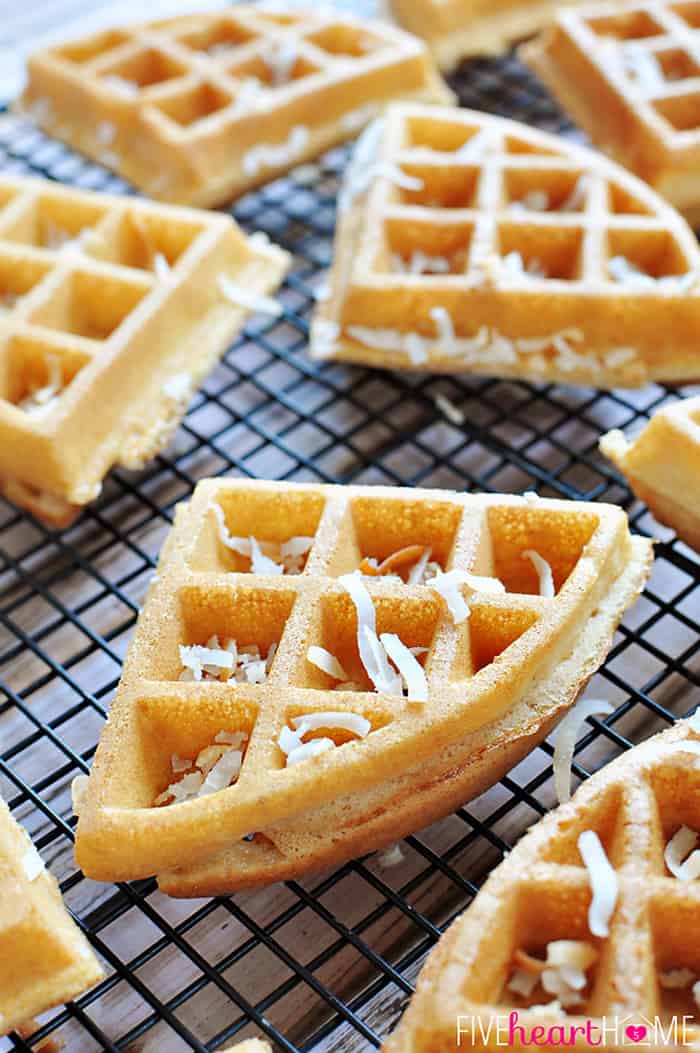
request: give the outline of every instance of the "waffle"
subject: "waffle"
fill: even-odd
[[[520,49],[524,61],[531,66],[595,143],[650,184],[684,214],[693,226],[700,221],[700,67],[697,56],[700,24],[695,0],[645,0],[621,6],[613,2],[583,4],[573,10],[562,10],[553,26],[541,38]]]
[[[9,498],[55,526],[66,525],[100,490],[104,476],[115,463],[137,469],[167,443],[200,379],[210,370],[240,328],[246,312],[242,304],[257,304],[262,293],[276,289],[289,261],[283,250],[245,238],[230,217],[67,189],[44,180],[3,178],[0,182],[0,488]]]
[[[7,1034],[35,1016],[78,995],[102,978],[102,971],[89,945],[64,908],[56,881],[47,871],[26,833],[13,819],[5,803],[0,799],[0,1035]]]
[[[387,772],[429,772],[444,757],[443,778],[465,742],[476,743],[481,730],[500,720],[498,743],[485,732],[479,748],[505,752],[520,734],[522,750],[571,699],[540,697],[522,730],[513,717],[531,684],[553,672],[581,636],[581,623],[590,617],[596,642],[581,649],[576,681],[579,685],[599,665],[621,613],[639,591],[650,568],[650,543],[630,536],[624,512],[610,506],[372,487],[341,487],[210,480],[199,484],[190,503],[180,508],[139,621],[80,810],[76,847],[79,863],[88,876],[102,880],[132,879],[210,860],[239,840],[246,855],[255,855],[271,829],[311,810],[327,816],[338,802],[362,805],[393,786]],[[396,641],[419,652],[409,662],[407,698],[393,668],[384,673],[376,653],[382,643],[394,653]],[[376,620],[375,650],[358,652],[358,581]],[[281,574],[275,555],[286,545],[305,549],[293,572]],[[422,550],[425,578],[394,557],[408,548]],[[232,784],[209,774],[214,762],[237,774]],[[548,562],[552,580],[532,563],[532,555]],[[392,571],[358,577],[355,570],[372,568]],[[320,649],[337,665],[318,667]],[[260,552],[251,559],[252,538]],[[226,875],[232,887],[241,877]]]
[[[693,397],[671,404],[656,412],[640,434],[630,442],[617,428],[601,438],[600,447],[603,453],[612,460],[625,475],[637,496],[646,503],[658,521],[674,529],[679,537],[700,551],[700,397]]]
[[[311,355],[378,366],[457,371],[609,387],[643,385],[652,379],[683,380],[700,374],[700,255],[693,234],[678,215],[645,185],[599,155],[514,122],[469,111],[396,105],[361,138],[342,191],[329,297],[318,305],[311,333]]]
[[[242,4],[233,12],[186,16],[144,25],[115,29],[39,52],[28,60],[28,84],[19,105],[46,131],[120,174],[153,198],[206,207],[220,205],[356,134],[390,99],[409,98],[446,103],[453,97],[436,72],[425,44],[393,26],[361,21],[344,14],[309,10],[292,14]]]
[[[580,788],[572,800],[536,824],[494,872],[467,911],[450,928],[424,966],[415,995],[397,1030],[383,1047],[384,1053],[413,1053],[457,1049],[457,1019],[461,1021],[461,1046],[478,1049],[497,1048],[483,1040],[479,1028],[498,1018],[508,1033],[509,1015],[515,1011],[521,1028],[503,1044],[517,1051],[525,1050],[534,1027],[585,1025],[588,1018],[594,1030],[578,1032],[576,1050],[630,1050],[635,1040],[630,1028],[647,1027],[646,1048],[685,1049],[680,1030],[664,1044],[657,1021],[668,1029],[672,1017],[687,1015],[686,1043],[700,1038],[700,1009],[693,996],[693,985],[700,977],[700,882],[675,877],[664,860],[669,844],[684,826],[700,831],[700,726],[682,722],[611,763]],[[591,870],[584,868],[578,837],[586,831],[595,833],[617,876],[617,897],[604,912],[593,904]],[[584,984],[575,992],[563,981],[560,966],[573,952],[558,941],[576,941],[579,978]],[[545,959],[553,965],[548,976],[541,971]],[[607,1026],[606,1040],[601,1042],[601,1027]],[[681,748],[690,740],[692,753]],[[606,891],[616,883],[604,880]],[[609,924],[602,924],[613,907]]]
[[[391,0],[391,6],[398,21],[408,30],[425,39],[440,68],[446,71],[454,69],[464,57],[480,55],[497,55],[509,48],[512,44],[529,36],[548,23],[562,3],[576,3],[580,0],[500,0],[496,3],[485,4],[482,0]]]

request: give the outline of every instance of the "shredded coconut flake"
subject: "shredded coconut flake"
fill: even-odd
[[[285,167],[294,163],[307,148],[310,140],[309,129],[301,124],[292,128],[286,141],[280,144],[261,144],[251,148],[243,157],[243,169],[246,175],[253,177],[257,176],[261,170]]]
[[[697,846],[700,841],[700,835],[688,826],[682,825],[667,844],[664,851],[664,858],[666,865],[673,876],[682,881],[693,880],[700,877],[700,850]]]
[[[284,308],[277,300],[259,293],[246,289],[222,273],[218,278],[218,286],[220,291],[225,298],[235,305],[262,314],[267,314],[273,317],[280,317],[284,312]]]
[[[307,660],[329,676],[339,681],[343,681],[347,682],[349,678],[343,667],[335,656],[325,648],[313,645],[309,647],[307,651]]]
[[[286,760],[286,766],[291,767],[310,758],[316,757],[335,748],[335,744],[333,740],[328,738],[313,739],[310,742],[299,745],[288,754]]]
[[[550,201],[549,196],[545,191],[536,189],[527,192],[523,197],[516,201],[512,202],[510,208],[514,211],[528,211],[545,212],[549,210],[550,206]]]
[[[54,408],[64,387],[64,381],[61,363],[57,355],[46,355],[47,382],[43,385],[30,391],[24,398],[17,403],[17,408],[35,417],[44,416]]]
[[[320,729],[331,730],[340,730],[349,732],[360,738],[365,738],[371,729],[370,721],[358,714],[341,711],[326,711],[309,714],[305,714],[291,719],[291,723],[298,736],[302,738],[309,733]]]
[[[181,665],[192,672],[196,681],[201,681],[204,670],[221,673],[226,670],[232,670],[234,665],[234,655],[226,650],[195,645],[188,646],[180,644],[179,649]]]
[[[349,594],[356,609],[357,621],[357,641],[360,658],[367,674],[377,691],[385,694],[403,696],[401,679],[394,674],[384,650],[376,634],[376,618],[374,606],[368,591],[363,583],[359,570],[339,577],[338,582]]]
[[[209,507],[216,520],[219,539],[225,547],[251,561],[251,572],[259,574],[269,574],[274,575],[285,574],[294,575],[302,572],[305,564],[304,558],[313,545],[314,537],[295,536],[282,543],[262,542],[253,537],[236,537],[229,534],[223,509],[217,502],[212,502]]]
[[[643,271],[624,256],[618,255],[608,260],[608,272],[615,282],[635,288],[647,288],[658,292],[672,294],[682,294],[687,292],[693,287],[697,280],[697,274],[691,271],[678,275],[666,275],[657,278]]]
[[[396,634],[384,633],[380,636],[380,641],[389,657],[398,670],[404,682],[409,700],[419,702],[426,702],[428,698],[428,685],[424,670],[411,650],[407,648]]]
[[[617,876],[606,855],[600,839],[595,831],[587,830],[581,833],[578,839],[578,848],[589,875],[592,893],[588,916],[589,929],[593,936],[605,938],[609,935],[609,926],[617,899],[618,891],[618,883]]]
[[[384,869],[389,869],[399,865],[404,861],[404,854],[399,843],[397,843],[378,854],[377,861],[380,867]]]
[[[278,87],[286,85],[290,80],[298,59],[298,52],[295,42],[291,40],[282,41],[279,45],[267,48],[262,55],[264,61],[273,77],[273,86]]]
[[[439,275],[451,273],[451,264],[448,258],[441,256],[431,256],[419,250],[414,250],[407,261],[398,253],[392,254],[392,266],[394,271],[401,274],[417,276],[425,274]]]
[[[179,803],[218,792],[236,783],[241,770],[245,747],[248,741],[248,733],[242,731],[232,732],[222,731],[217,734],[214,744],[201,750],[194,761],[173,754],[171,761],[172,772],[181,776],[172,782],[154,801],[154,807]]]
[[[36,848],[33,844],[29,843],[21,858],[21,865],[27,880],[31,883],[44,872],[45,866]]]
[[[550,564],[538,553],[534,550],[529,549],[522,552],[522,557],[530,560],[534,567],[539,579],[539,595],[545,598],[554,598],[556,594],[553,576]]]
[[[161,252],[155,252],[153,256],[153,270],[159,281],[164,281],[169,278],[171,271],[170,265],[165,255]]]
[[[458,161],[469,162],[481,160],[489,144],[489,128],[482,128],[477,131],[460,147],[454,152],[454,156]]]
[[[559,802],[564,803],[571,798],[571,771],[575,745],[580,730],[589,716],[596,714],[611,714],[615,709],[609,702],[602,700],[582,698],[560,723],[555,744],[553,763],[555,788]]]
[[[192,378],[190,374],[186,372],[180,372],[173,375],[166,380],[162,387],[162,392],[165,397],[173,400],[179,402],[189,396],[192,386]]]
[[[428,586],[434,588],[444,599],[455,624],[460,624],[469,617],[470,611],[459,587],[463,586],[474,592],[484,592],[494,594],[503,594],[506,590],[502,583],[496,578],[476,575],[457,570],[446,572],[441,572],[426,582]]]
[[[466,419],[465,415],[448,397],[441,393],[437,393],[433,396],[433,400],[440,411],[447,419],[451,423],[456,426],[460,426],[464,424]]]

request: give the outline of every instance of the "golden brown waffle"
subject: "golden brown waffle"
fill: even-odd
[[[700,73],[698,47],[700,22],[696,0],[644,0],[621,5],[613,2],[582,4],[574,10],[561,10],[551,29],[520,51],[525,62],[534,69],[594,142],[654,187],[684,214],[693,226],[700,220]]]
[[[277,288],[290,258],[281,249],[246,238],[230,217],[63,188],[42,179],[0,179],[0,488],[11,500],[57,526],[66,524],[99,493],[104,476],[114,464],[137,468],[166,445],[199,381],[211,369],[243,323],[246,312],[242,302],[257,302],[262,294]],[[243,285],[244,301],[234,302],[229,295]]]
[[[76,855],[87,876],[108,880],[140,877],[208,859],[245,837],[281,826],[301,814],[355,803],[367,819],[377,794],[396,796],[395,771],[438,776],[433,766],[444,757],[443,780],[465,765],[464,745],[506,754],[516,738],[521,752],[574,697],[572,687],[525,712],[517,708],[530,689],[573,652],[586,624],[591,625],[573,681],[579,684],[599,665],[621,613],[642,587],[652,558],[648,541],[630,537],[624,512],[609,506],[432,491],[208,480],[199,484],[189,505],[180,508],[134,637],[80,811]],[[357,646],[358,617],[345,583],[366,556],[382,560],[408,545],[430,547],[436,579],[443,570],[479,575],[454,588],[472,611],[458,620],[435,587],[378,577],[363,579],[376,613],[377,634],[396,633],[406,648],[422,648],[427,701],[407,698],[393,689],[374,691]],[[179,647],[222,646],[232,638],[240,649],[255,645],[263,657],[277,647],[264,682],[191,681]],[[247,741],[228,747],[243,752],[241,773],[232,787],[174,804],[162,797],[179,771],[197,786],[200,750],[222,750],[243,732]],[[299,537],[313,539],[300,575],[252,573],[250,561],[222,543],[222,537],[255,538],[268,549]],[[315,713],[344,715],[349,722],[366,721],[364,732],[316,727],[308,737],[329,739],[327,752],[289,767],[279,741],[296,722]],[[307,657],[310,647],[323,647],[343,665],[343,682],[353,681],[357,691],[319,669]],[[555,595],[550,598],[529,556],[530,549],[551,565]],[[402,787],[416,795],[398,813],[397,825],[421,815],[421,785]],[[388,830],[369,824],[370,838],[386,839]],[[426,809],[443,790],[433,786],[426,795]],[[342,814],[329,828],[341,838]],[[310,824],[308,847],[320,832]],[[270,860],[253,856],[254,869]],[[256,839],[241,846],[255,852]],[[225,875],[233,886],[241,875]]]
[[[700,396],[675,402],[656,412],[640,434],[631,442],[617,429],[603,436],[600,442],[601,451],[612,460],[625,475],[637,496],[646,503],[657,519],[675,530],[679,537],[700,551]]]
[[[412,98],[445,103],[453,97],[436,72],[424,43],[392,26],[356,20],[350,15],[309,10],[291,14],[242,4],[233,12],[187,16],[154,23],[111,30],[37,53],[28,60],[28,83],[20,104],[43,129],[111,168],[152,197],[191,205],[210,206],[224,203],[354,135],[391,99]]]
[[[523,125],[471,111],[397,104],[361,138],[341,192],[329,297],[318,306],[311,334],[311,351],[315,358],[334,358],[390,368],[402,367],[589,384],[602,387],[642,385],[652,379],[683,380],[700,375],[700,251],[691,231],[677,213],[645,185],[599,155]]]
[[[0,799],[0,1035],[6,1034],[37,1015],[78,995],[102,978],[102,971],[88,943],[66,911],[55,879],[48,873],[25,831],[14,821],[5,803]]]
[[[452,70],[464,57],[479,55],[495,55],[535,32],[548,22],[563,3],[575,3],[581,0],[499,0],[488,2],[481,0],[391,0],[391,6],[399,22],[408,30],[425,39],[440,68],[447,71]]]
[[[635,1045],[626,1028],[647,1027],[645,1048],[680,1050],[683,1024],[667,1044],[662,1044],[656,1018],[668,1029],[672,1018],[687,1015],[686,1042],[700,1039],[700,1010],[692,994],[693,983],[700,978],[700,881],[675,878],[664,862],[665,847],[683,826],[700,832],[700,728],[682,722],[611,763],[579,789],[574,798],[535,825],[494,872],[464,915],[453,923],[424,966],[415,995],[394,1035],[384,1044],[385,1053],[419,1053],[458,1049],[457,1024],[461,1024],[461,1048],[494,1049],[497,1020],[505,1030],[504,1047],[524,1051],[535,1027],[585,1027],[587,1018],[594,1030],[577,1032],[576,1050],[628,1050]],[[607,936],[591,935],[592,880],[579,851],[578,840],[583,831],[594,831],[616,874],[617,894]],[[592,949],[583,988],[557,1000],[551,986],[561,985],[561,977],[539,973],[545,957],[556,957],[547,948],[557,941],[575,941]],[[532,965],[536,958],[533,989],[518,993],[516,971]],[[516,1010],[521,1030],[509,1035],[509,1015]],[[491,1042],[482,1039],[492,1021]]]

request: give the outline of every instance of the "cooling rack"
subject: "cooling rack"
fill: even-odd
[[[383,483],[518,492],[533,488],[546,496],[612,501],[628,507],[635,530],[661,536],[652,581],[617,633],[611,653],[588,693],[614,702],[617,710],[604,722],[593,719],[578,748],[575,773],[582,778],[621,751],[695,708],[700,674],[700,567],[698,556],[654,523],[597,451],[599,434],[613,426],[639,430],[651,411],[681,393],[660,386],[615,393],[484,379],[400,375],[311,362],[305,352],[309,318],[331,254],[335,194],[348,150],[344,147],[241,200],[233,212],[246,230],[262,229],[294,254],[294,267],[283,290],[284,319],[254,319],[199,392],[169,449],[142,472],[113,471],[98,502],[67,532],[53,532],[0,501],[0,790],[59,880],[69,907],[105,963],[107,979],[87,995],[39,1020],[34,1034],[0,1039],[0,1049],[34,1050],[50,1039],[62,1050],[212,1050],[249,1035],[268,1036],[277,1051],[355,1051],[375,1049],[397,1021],[426,953],[522,831],[553,805],[551,746],[546,742],[488,793],[450,817],[403,842],[398,864],[377,855],[307,879],[221,900],[168,901],[150,880],[107,887],[84,879],[73,861],[70,781],[89,767],[132,628],[175,507],[204,475],[228,474],[308,481]],[[461,102],[571,135],[576,134],[514,58],[466,63],[452,80]],[[37,173],[82,187],[129,192],[123,183],[12,117],[0,123],[0,166],[5,171]],[[444,418],[434,401],[441,392],[463,413],[463,425]]]

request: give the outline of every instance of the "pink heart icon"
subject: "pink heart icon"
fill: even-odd
[[[625,1031],[625,1034],[628,1039],[635,1043],[639,1043],[645,1039],[647,1035],[647,1027],[643,1025],[628,1025]]]

